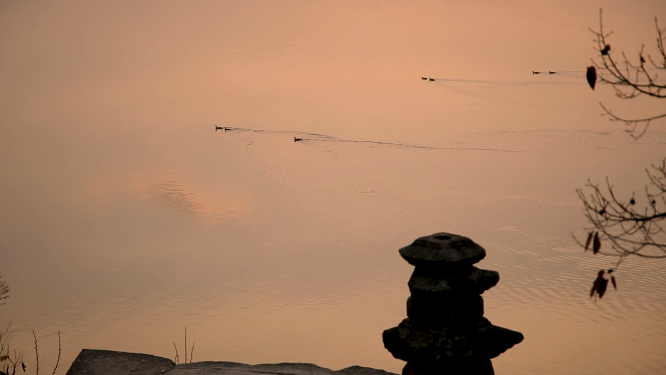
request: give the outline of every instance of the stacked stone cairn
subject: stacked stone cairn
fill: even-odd
[[[494,375],[491,360],[523,340],[522,333],[492,325],[485,317],[482,293],[496,285],[499,280],[499,272],[480,269],[472,266],[486,256],[485,250],[468,238],[450,233],[437,233],[432,235],[418,238],[410,245],[400,249],[400,255],[415,269],[408,283],[411,295],[407,301],[407,317],[398,326],[384,331],[383,336],[384,345],[394,357],[406,361],[403,375],[448,375],[469,374]]]

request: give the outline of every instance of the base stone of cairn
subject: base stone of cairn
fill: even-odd
[[[523,340],[522,333],[492,325],[485,317],[482,293],[496,285],[499,280],[498,272],[479,269],[473,266],[486,256],[485,250],[469,238],[449,233],[438,233],[419,238],[410,245],[400,249],[400,255],[415,268],[408,284],[411,295],[407,301],[407,317],[396,327],[383,331],[384,344],[394,357],[406,361],[403,375],[448,375],[469,374],[494,375],[491,360]]]

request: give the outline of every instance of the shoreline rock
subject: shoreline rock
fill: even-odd
[[[289,375],[398,375],[382,370],[359,366],[352,366],[336,371],[308,363],[287,363],[251,365],[241,363],[222,361],[207,361],[183,364],[175,364],[171,359],[145,354],[93,349],[83,349],[71,365],[66,375],[205,375],[251,375],[266,374]]]

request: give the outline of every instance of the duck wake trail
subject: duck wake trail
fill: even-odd
[[[520,152],[520,150],[491,148],[463,147],[449,147],[422,145],[400,142],[393,142],[373,140],[359,140],[339,138],[331,135],[306,132],[294,130],[274,130],[236,127],[226,127],[227,131],[245,132],[249,132],[269,134],[285,134],[299,136],[298,142],[323,142],[346,143],[364,144],[411,149],[439,150],[460,151],[474,151],[497,152],[509,153]]]

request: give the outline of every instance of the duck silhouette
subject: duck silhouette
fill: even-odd
[[[435,81],[435,79],[433,78],[429,78],[429,81]]]
[[[420,79],[424,80],[428,80],[428,78],[427,77],[423,77]]]
[[[542,74],[542,72],[536,71],[532,71],[532,73],[533,75],[538,74]]]
[[[225,132],[227,131],[227,128],[225,127],[220,127],[216,125],[215,126],[215,131],[222,130]]]
[[[557,72],[551,71],[549,71],[548,74],[554,74]]]
[[[294,137],[294,142],[298,142],[304,140],[301,138]]]

